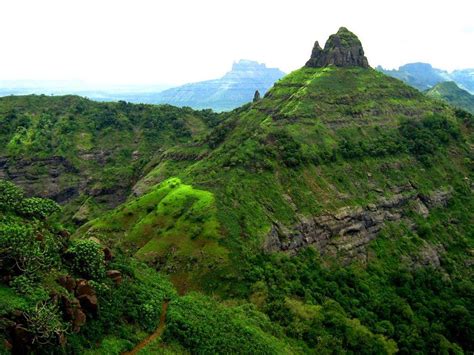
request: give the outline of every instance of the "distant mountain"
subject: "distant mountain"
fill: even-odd
[[[265,64],[261,64],[257,62],[248,60],[241,60],[233,64],[232,70],[227,73],[220,79],[211,80],[188,84],[166,90],[155,95],[150,95],[145,102],[150,103],[165,103],[180,106],[187,106],[197,109],[211,108],[217,111],[221,111],[230,110],[252,101],[256,89],[263,95],[279,79],[286,74],[277,68],[267,68]]]
[[[49,95],[77,95],[98,101],[126,101],[132,103],[169,104],[182,107],[187,106],[196,109],[204,109],[209,108],[219,111],[231,110],[246,103],[251,102],[257,89],[262,96],[279,79],[286,74],[277,68],[267,68],[265,64],[247,60],[241,60],[233,64],[232,69],[222,77],[217,79],[187,84],[174,88],[169,85],[148,85],[97,87],[92,87],[80,82],[70,81],[0,81],[0,96],[40,94]]]
[[[431,97],[443,100],[456,107],[461,108],[474,114],[474,95],[472,95],[468,92],[458,87],[455,82],[449,81],[451,82],[443,82],[436,85],[434,87],[427,91],[427,95]]]
[[[456,82],[459,86],[467,90],[472,94],[474,94],[474,67],[469,69],[457,70],[452,73],[451,76],[452,80]]]
[[[422,91],[426,90],[441,82],[450,80],[449,72],[434,68],[429,63],[411,63],[402,66],[397,70],[387,70],[379,66],[376,69],[387,75],[397,78]]]
[[[167,84],[160,84],[110,85],[106,85],[90,84],[82,81],[66,80],[0,80],[0,97],[14,95],[50,95],[54,96],[65,95],[76,95],[99,101],[120,101],[120,100],[137,103],[144,101],[149,96],[170,88],[174,86]]]
[[[422,91],[427,90],[442,82],[453,81],[460,87],[474,94],[474,69],[467,69],[457,70],[450,73],[445,70],[433,68],[431,64],[425,63],[410,63],[399,67],[399,70],[389,70],[379,66],[376,67],[377,70],[385,74],[401,80],[410,85]]]

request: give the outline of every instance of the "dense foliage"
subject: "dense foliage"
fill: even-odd
[[[105,261],[103,247],[94,240],[70,240],[66,231],[48,216],[59,211],[59,206],[51,200],[25,197],[21,189],[8,182],[0,180],[0,260],[2,280],[0,284],[0,338],[17,352],[51,353],[60,349],[80,353],[89,347],[93,347],[105,337],[118,336],[122,339],[122,346],[129,347],[136,341],[141,329],[151,331],[157,325],[163,299],[175,293],[168,281],[146,267],[130,260],[117,257],[111,262]],[[99,314],[84,310],[88,319],[78,332],[71,323],[71,310],[65,306],[64,299],[74,299],[74,290],[64,288],[57,281],[65,274],[86,278],[97,295],[100,309]],[[119,285],[115,285],[105,277],[106,267],[120,270],[124,281]],[[14,327],[24,329],[24,333],[12,330]]]
[[[77,274],[90,279],[99,279],[103,278],[105,271],[105,266],[103,249],[100,244],[92,240],[79,240],[73,242],[68,251],[72,259],[72,268]]]

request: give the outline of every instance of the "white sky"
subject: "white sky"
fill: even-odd
[[[309,57],[314,41],[318,39],[322,46],[329,35],[344,25],[357,34],[362,42],[370,64],[393,68],[408,62],[423,61],[444,69],[451,69],[474,67],[474,0],[294,0],[286,1],[272,0],[8,0],[0,0],[0,80],[82,80],[93,83],[114,84],[141,84],[162,83],[177,84],[219,77],[228,71],[233,61],[243,58],[256,60],[289,72],[302,66]]]

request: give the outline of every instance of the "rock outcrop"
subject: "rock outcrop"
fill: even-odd
[[[411,209],[425,217],[431,207],[445,206],[451,194],[450,190],[435,192],[428,196],[419,194],[410,186],[406,191],[399,192],[389,199],[383,197],[375,204],[370,204],[365,207],[345,207],[340,209],[335,213],[325,214],[310,218],[302,218],[299,223],[291,228],[275,223],[267,236],[264,245],[264,250],[268,252],[283,251],[293,255],[304,247],[313,246],[319,250],[321,254],[337,255],[347,262],[356,259],[365,260],[367,256],[366,248],[370,241],[374,239],[387,221],[399,221],[403,219],[405,211],[409,205]]]
[[[109,278],[117,285],[121,284],[122,280],[122,276],[120,271],[116,270],[109,270],[106,272],[106,276]]]
[[[322,49],[317,41],[315,42],[310,59],[308,61],[305,66],[308,67],[325,67],[330,65],[334,65],[340,67],[359,67],[368,68],[369,66],[367,58],[365,57],[363,48],[361,43],[357,36],[344,27],[341,27],[336,34],[330,36],[325,45],[324,49]]]
[[[73,166],[73,164],[63,157],[53,156],[54,157],[42,158],[18,159],[4,157],[0,157],[0,178],[9,180],[22,187],[27,195],[36,195],[52,199],[59,203],[66,202],[79,195],[78,182],[79,170]],[[70,178],[67,182],[65,179],[66,176]]]
[[[253,101],[254,103],[260,100],[261,98],[260,92],[257,89],[254,94]]]
[[[35,196],[52,199],[60,204],[67,204],[81,197],[92,197],[95,203],[112,208],[124,202],[131,186],[129,181],[121,181],[112,187],[104,188],[100,176],[94,176],[94,171],[83,166],[78,167],[66,158],[59,156],[55,156],[43,158],[24,158],[20,159],[13,157],[0,156],[0,179],[9,180],[22,188],[27,196]],[[89,220],[92,212],[89,205],[86,204],[80,208],[74,221],[79,225]],[[88,157],[81,155],[79,158],[85,161],[90,160],[92,164],[104,165],[106,153],[100,152],[90,153]]]

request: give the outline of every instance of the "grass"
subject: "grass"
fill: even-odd
[[[94,235],[100,238],[106,237],[105,241],[124,249],[141,260],[149,262],[165,268],[170,268],[177,272],[182,270],[194,273],[199,273],[199,269],[211,269],[226,263],[228,251],[221,245],[215,200],[212,193],[196,189],[189,185],[183,184],[179,178],[170,178],[153,188],[146,194],[125,204],[113,211],[96,220],[90,222],[78,230],[77,235]]]
[[[12,289],[0,283],[0,316],[6,315],[10,313],[11,311],[16,310],[25,310],[28,306],[28,301],[23,297],[19,295]]]

